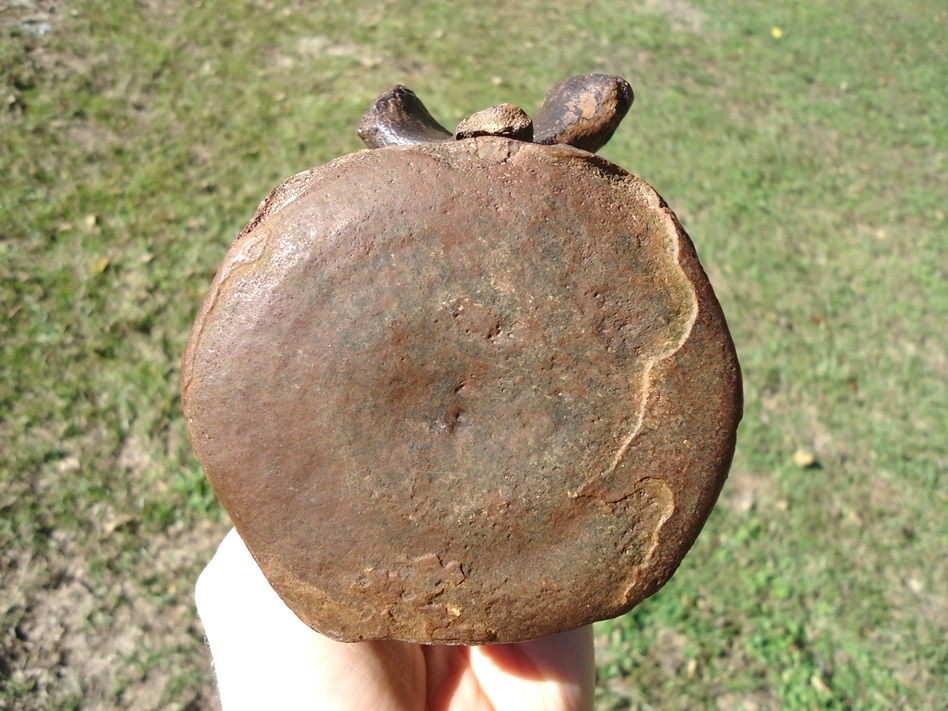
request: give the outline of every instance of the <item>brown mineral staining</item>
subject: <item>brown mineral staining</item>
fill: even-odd
[[[293,177],[271,195],[229,251],[193,328],[181,373],[184,405],[194,448],[215,490],[273,587],[302,620],[319,631],[342,640],[386,638],[431,643],[510,642],[542,636],[624,613],[669,579],[699,532],[726,477],[741,411],[740,371],[723,316],[687,235],[652,187],[602,158],[568,145],[543,145],[487,135],[360,151]]]

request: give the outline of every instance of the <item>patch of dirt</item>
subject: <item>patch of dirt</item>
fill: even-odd
[[[56,75],[82,75],[88,72],[93,63],[90,58],[74,51],[49,51],[47,46],[53,37],[71,31],[70,22],[79,13],[61,0],[46,0],[39,2],[32,0],[15,0],[9,3],[0,3],[0,34],[5,35],[4,40],[24,47],[29,61],[38,69]]]
[[[0,30],[16,34],[21,34],[35,36],[42,36],[51,31],[53,25],[66,9],[65,3],[55,0],[47,0],[43,2],[37,2],[33,0],[8,0],[0,5]]]
[[[661,628],[657,634],[653,653],[665,675],[670,678],[677,676],[682,669],[686,667],[688,660],[685,650],[689,640],[687,636],[672,628]]]
[[[744,471],[732,471],[729,476],[722,492],[720,504],[735,514],[742,516],[754,510],[758,510],[781,505],[777,500],[779,492],[772,476]]]
[[[644,5],[646,10],[665,16],[674,28],[698,33],[702,31],[706,17],[704,12],[684,0],[645,0]]]
[[[325,57],[337,57],[354,58],[364,67],[373,67],[378,66],[383,62],[371,52],[368,47],[353,43],[343,42],[335,42],[331,38],[319,35],[314,35],[301,38],[297,41],[295,48],[296,54],[303,59],[316,60]]]
[[[719,696],[716,700],[716,708],[720,711],[776,711],[778,705],[774,700],[764,693],[743,693],[729,692]]]
[[[96,547],[91,540],[82,541],[62,531],[52,530],[42,554],[27,550],[0,552],[3,573],[0,585],[0,612],[5,622],[0,641],[0,694],[7,687],[16,692],[17,707],[26,711],[55,708],[80,701],[84,709],[219,709],[209,656],[203,641],[203,630],[194,612],[193,584],[226,531],[228,524],[205,522],[188,529],[176,524],[164,534],[141,539],[139,549],[116,554],[117,544],[105,536]],[[206,671],[201,679],[187,678],[187,671],[199,667]],[[142,581],[127,573],[130,566],[145,571]]]

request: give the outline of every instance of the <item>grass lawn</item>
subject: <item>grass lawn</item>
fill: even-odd
[[[361,147],[353,128],[376,94],[398,82],[411,86],[446,127],[490,104],[511,101],[532,113],[555,81],[595,70],[623,75],[637,92],[632,111],[602,154],[654,184],[690,232],[729,319],[744,371],[746,409],[731,477],[705,531],[671,583],[629,615],[597,625],[600,709],[936,709],[948,699],[948,51],[948,9],[941,2],[862,0],[792,3],[680,0],[417,3],[400,0],[314,3],[49,0],[0,3],[0,708],[216,708],[210,668],[193,608],[193,582],[228,526],[189,449],[177,391],[179,361],[192,319],[227,246],[271,187],[291,174]]]

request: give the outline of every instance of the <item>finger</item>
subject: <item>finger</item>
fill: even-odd
[[[340,643],[318,634],[300,621],[273,591],[236,532],[232,531],[224,540],[215,556],[199,578],[196,589],[196,603],[211,650],[224,711],[271,708],[288,709],[416,709],[424,700],[424,661],[418,646],[394,642]]]
[[[576,711],[592,709],[595,684],[595,672],[592,627],[588,626],[573,631],[536,640],[515,644],[488,645],[471,649],[470,665],[482,688],[497,711],[531,709],[557,711]]]

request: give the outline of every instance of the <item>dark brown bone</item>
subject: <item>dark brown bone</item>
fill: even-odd
[[[725,480],[741,415],[741,373],[723,315],[687,235],[659,195],[645,182],[586,150],[603,144],[632,100],[617,77],[579,77],[554,87],[541,111],[548,140],[579,145],[537,145],[512,136],[464,135],[466,131],[506,131],[527,118],[515,109],[479,112],[463,122],[456,141],[436,123],[412,93],[400,86],[380,97],[359,128],[369,145],[388,147],[359,151],[291,177],[268,195],[225,259],[195,322],[182,365],[182,403],[191,441],[211,484],[275,592],[310,627],[339,640],[398,639],[424,644],[514,642],[552,634],[623,613],[666,583],[694,541]]]
[[[726,477],[741,407],[740,372],[723,316],[687,236],[655,190],[616,166],[577,148],[484,136],[354,153],[292,178],[274,193],[231,249],[195,324],[181,371],[183,406],[195,451],[222,502],[274,589],[307,625],[340,640],[399,639],[423,643],[514,642],[558,632],[622,613],[666,582],[696,537]]]
[[[403,85],[398,85],[378,97],[363,117],[357,129],[357,133],[370,149],[393,145],[406,145],[453,139],[453,135],[433,118],[424,105],[412,91]]]
[[[480,111],[461,121],[454,138],[460,140],[487,135],[501,136],[545,145],[566,144],[594,153],[606,144],[632,105],[633,93],[631,86],[622,77],[597,74],[571,77],[557,84],[548,93],[533,122],[520,108],[510,104],[503,104]],[[449,140],[452,135],[435,120],[415,94],[405,86],[398,85],[378,97],[363,117],[356,132],[370,149],[392,145],[407,145]]]
[[[567,144],[594,153],[607,143],[633,103],[634,96],[631,86],[622,77],[597,74],[569,78],[560,82],[551,89],[534,118],[534,142],[541,144]]]

